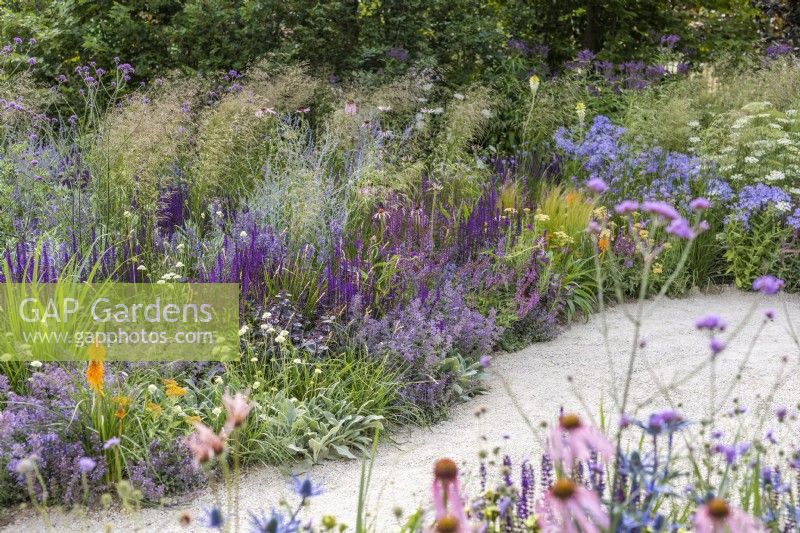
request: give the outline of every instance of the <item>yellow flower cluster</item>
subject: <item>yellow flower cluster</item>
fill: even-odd
[[[165,394],[169,397],[179,397],[183,396],[187,394],[187,389],[180,386],[178,384],[174,379],[164,379],[163,382],[165,386]]]

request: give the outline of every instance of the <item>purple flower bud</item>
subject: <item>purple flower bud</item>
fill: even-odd
[[[709,344],[710,349],[713,355],[716,355],[724,351],[725,347],[725,343],[721,340],[715,337],[712,337]]]
[[[783,406],[780,406],[775,409],[775,414],[779,421],[779,422],[783,422],[787,416],[788,412],[787,408]]]
[[[479,363],[482,368],[486,368],[490,366],[491,358],[491,357],[487,355],[480,356]]]
[[[775,295],[782,289],[785,284],[783,280],[771,275],[764,275],[755,279],[752,285],[753,290],[757,291],[765,295]]]
[[[599,234],[601,231],[601,225],[594,220],[591,220],[588,225],[587,229],[589,233],[594,234]]]

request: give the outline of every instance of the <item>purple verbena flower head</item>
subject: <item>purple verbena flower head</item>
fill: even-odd
[[[717,315],[710,314],[698,319],[695,323],[695,327],[698,329],[706,329],[710,331],[714,331],[716,330],[723,331],[727,328],[727,324],[722,318]]]
[[[715,356],[724,351],[726,346],[724,342],[720,339],[716,337],[712,337],[709,342],[709,347],[713,355]]]
[[[765,295],[775,295],[783,288],[785,283],[784,280],[777,278],[772,275],[766,275],[758,277],[754,280],[752,286],[753,290],[757,291]]]
[[[696,234],[688,222],[682,218],[677,218],[672,220],[666,229],[666,232],[686,240],[691,240],[695,238]]]
[[[699,197],[692,200],[689,205],[692,210],[697,211],[708,209],[711,205],[710,201],[705,198]]]
[[[631,200],[624,200],[615,206],[615,210],[618,214],[622,215],[626,215],[637,211],[640,207],[639,203],[635,201]]]
[[[671,205],[665,202],[659,201],[645,201],[642,206],[643,210],[648,213],[654,214],[668,220],[680,219],[680,215],[676,209]]]
[[[588,189],[595,193],[600,194],[608,190],[608,186],[605,181],[604,181],[598,177],[592,177],[585,183]]]

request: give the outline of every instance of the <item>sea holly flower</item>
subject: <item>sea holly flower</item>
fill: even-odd
[[[563,469],[569,473],[576,461],[590,461],[595,453],[607,461],[613,456],[614,448],[610,441],[597,429],[581,420],[576,414],[563,414],[559,419],[558,423],[552,427],[547,440],[548,453],[554,462],[560,462]]]
[[[547,533],[555,533],[567,531],[574,532],[579,530],[583,533],[597,533],[610,527],[610,519],[603,509],[598,495],[585,487],[565,478],[560,478],[554,483],[537,506],[537,512],[540,519],[542,530]]]
[[[688,423],[681,414],[671,409],[653,412],[648,418],[647,422],[636,422],[637,425],[650,435],[657,436],[663,433],[671,434],[685,427]]]
[[[210,508],[205,510],[205,526],[211,529],[216,529],[222,531],[224,526],[225,519],[223,514],[220,508],[216,506]]]
[[[303,499],[307,499],[322,494],[323,490],[321,485],[315,485],[308,474],[307,474],[302,478],[293,475],[293,489],[295,493]]]
[[[251,512],[250,517],[251,531],[254,533],[297,533],[300,529],[300,523],[295,518],[286,516],[278,511],[272,509],[268,515],[264,513],[257,515]]]
[[[758,521],[740,509],[733,507],[723,499],[717,498],[711,498],[696,511],[693,522],[696,533],[717,533],[721,532],[740,533],[750,533],[765,532],[766,530]]]
[[[765,295],[776,295],[784,286],[785,282],[783,280],[771,275],[765,275],[759,277],[754,280],[752,286],[753,290],[757,291]]]

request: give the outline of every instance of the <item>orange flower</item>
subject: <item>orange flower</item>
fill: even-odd
[[[565,202],[567,205],[571,205],[576,201],[578,197],[577,193],[573,191],[574,192],[570,192],[565,195]]]
[[[604,253],[608,249],[610,240],[608,236],[603,236],[598,239],[598,247],[601,253]]]
[[[88,365],[85,374],[87,382],[95,392],[100,395],[103,395],[104,365],[101,360],[91,360]]]
[[[115,417],[116,417],[121,420],[125,418],[127,414],[127,412],[124,407],[120,406],[119,405],[117,409],[115,412]]]

